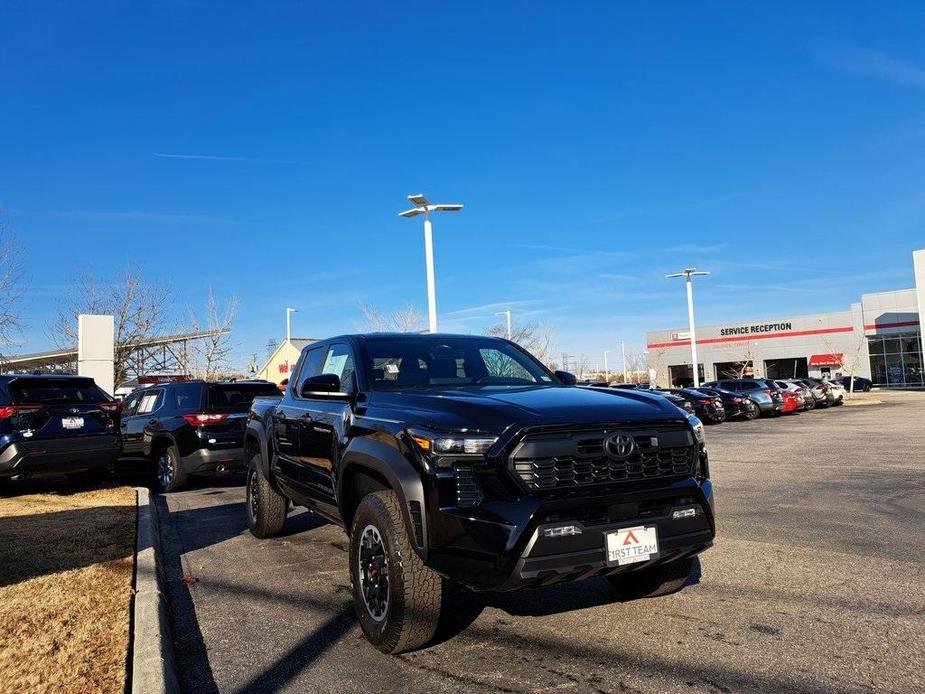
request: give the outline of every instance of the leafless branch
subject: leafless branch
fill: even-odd
[[[81,276],[75,280],[73,289],[61,300],[56,317],[47,329],[48,336],[59,348],[73,348],[77,343],[77,316],[82,314],[114,315],[115,344],[114,373],[116,384],[125,381],[129,373],[131,356],[138,343],[158,335],[164,327],[169,311],[170,292],[167,288],[146,281],[140,271],[128,269],[117,279],[99,284],[93,276]]]
[[[21,304],[23,296],[23,287],[21,259],[21,249],[15,236],[8,229],[5,223],[0,219],[0,347],[10,344],[21,327]]]
[[[191,327],[194,332],[207,331],[211,333],[208,337],[195,341],[192,352],[190,370],[198,377],[208,381],[218,379],[222,373],[229,370],[229,358],[234,348],[228,336],[236,317],[238,302],[236,295],[230,296],[223,310],[219,305],[210,287],[206,305],[205,324],[201,323],[192,308],[189,309]]]
[[[407,305],[388,314],[383,313],[380,309],[369,304],[361,304],[360,309],[363,315],[363,330],[370,332],[384,332],[391,331],[407,333],[421,332],[425,330],[425,322],[423,314],[415,307],[411,305]]]

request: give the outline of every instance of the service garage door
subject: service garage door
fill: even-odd
[[[792,358],[764,360],[766,378],[777,379],[805,378],[808,377],[808,365],[806,357],[796,357]]]

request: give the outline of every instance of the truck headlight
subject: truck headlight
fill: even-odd
[[[688,418],[693,430],[694,436],[698,443],[703,444],[705,441],[704,426],[700,419],[693,415],[689,415]]]
[[[408,429],[409,435],[421,453],[429,457],[440,467],[451,467],[455,461],[461,459],[474,461],[479,459],[483,459],[493,445],[497,441],[497,437],[479,435],[438,433],[419,428]]]

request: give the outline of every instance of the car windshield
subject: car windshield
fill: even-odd
[[[368,339],[364,343],[365,363],[370,389],[378,391],[389,391],[413,389],[437,389],[471,387],[506,388],[539,385],[559,385],[553,376],[535,359],[508,343],[490,338],[468,337],[422,337]]]

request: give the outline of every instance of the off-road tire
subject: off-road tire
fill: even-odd
[[[390,489],[370,493],[362,499],[353,519],[348,557],[356,614],[365,636],[377,648],[384,653],[396,654],[422,647],[434,637],[440,618],[443,587],[443,579],[424,564],[411,546],[408,532],[396,493]],[[359,570],[361,535],[368,526],[373,526],[381,538],[388,564],[388,602],[382,621],[376,621],[366,607]]]
[[[154,457],[154,481],[156,489],[163,493],[171,493],[179,490],[186,484],[187,474],[183,469],[178,449],[173,445],[166,445],[157,450]],[[164,470],[163,465],[169,466],[169,473]]]
[[[257,538],[266,538],[276,536],[281,532],[285,524],[288,508],[288,500],[274,489],[261,470],[259,463],[260,454],[256,453],[250,459],[247,466],[245,487],[246,495],[245,504],[250,532]]]
[[[693,567],[694,558],[686,558],[646,569],[607,577],[611,583],[623,597],[632,599],[656,597],[664,596],[678,591],[685,585]]]

